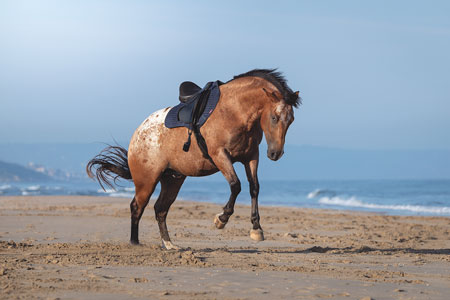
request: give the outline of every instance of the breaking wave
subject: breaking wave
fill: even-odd
[[[134,193],[135,189],[126,187],[127,188],[117,190],[113,189],[108,189],[104,190],[102,189],[98,189],[97,192],[99,194],[106,194],[111,197],[119,197],[130,198],[134,197]]]
[[[5,185],[0,185],[0,195],[4,194],[3,193],[8,191],[11,187],[12,186],[7,184]]]
[[[441,214],[450,214],[450,207],[420,206],[422,205],[388,205],[369,203],[364,202],[359,200],[355,197],[351,197],[346,199],[336,196],[334,197],[322,197],[317,201],[321,204],[339,206],[347,207],[360,208],[372,209],[377,210],[389,210],[406,211],[418,213]]]
[[[25,191],[34,192],[38,191],[42,188],[41,187],[40,185],[32,185],[27,187],[26,186]]]
[[[7,185],[2,185],[0,186],[0,190],[6,190],[11,188],[11,185],[5,184]]]
[[[334,197],[336,194],[337,193],[331,190],[323,189],[316,189],[308,194],[307,197],[308,199],[312,199],[318,197],[316,196],[327,195],[329,197]]]

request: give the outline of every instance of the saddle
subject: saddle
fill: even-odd
[[[212,84],[217,83],[218,87],[224,83],[219,80],[215,82],[209,82],[203,89],[193,82],[189,81],[182,82],[180,85],[179,90],[179,98],[180,102],[184,103],[189,102],[190,99],[203,91],[207,90],[207,86],[211,83]]]
[[[184,103],[188,101],[192,96],[196,94],[202,90],[198,85],[190,81],[185,81],[180,84],[179,91],[179,100]]]
[[[193,129],[193,125],[197,125],[199,119],[204,110],[209,97],[210,92],[210,87],[212,84],[212,82],[208,82],[203,89],[199,87],[194,83],[189,81],[185,81],[180,86],[180,93],[179,98],[181,102],[185,104],[183,107],[181,107],[178,113],[178,120],[191,126],[187,127]]]
[[[219,81],[212,82],[208,82],[203,89],[194,83],[189,81],[184,81],[179,88],[179,99],[181,103],[172,108],[168,113],[165,120],[165,124],[166,128],[184,127],[188,128],[188,139],[182,148],[185,152],[189,151],[192,131],[196,137],[197,142],[204,157],[212,161],[208,154],[207,150],[206,143],[200,132],[200,128],[206,121],[213,111],[217,104],[220,97],[219,85],[223,83]]]

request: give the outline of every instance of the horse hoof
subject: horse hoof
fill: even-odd
[[[264,239],[263,231],[260,229],[253,229],[250,231],[250,235],[251,239],[255,240],[256,241],[263,241]]]
[[[130,244],[132,245],[139,246],[140,244],[138,240],[130,240]]]
[[[168,250],[179,250],[182,248],[178,246],[173,244],[171,241],[168,241],[162,240],[162,245],[163,249]]]
[[[225,227],[226,223],[224,223],[220,220],[219,216],[223,214],[217,214],[214,219],[214,223],[217,229],[223,229]]]

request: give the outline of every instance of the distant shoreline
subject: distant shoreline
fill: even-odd
[[[342,210],[368,212],[391,215],[432,216],[450,216],[450,180],[305,180],[261,180],[259,202],[263,206],[276,206]],[[108,189],[104,191],[95,181],[67,181],[65,182],[41,183],[14,183],[0,184],[0,196],[36,196],[57,195],[102,196],[133,198],[134,194],[134,186],[129,182],[123,182],[115,189]],[[188,178],[179,193],[178,199],[206,202],[224,205],[229,197],[229,187],[225,180],[217,181]],[[243,181],[242,192],[238,195],[237,203],[250,204],[250,198],[247,185]],[[159,185],[152,196],[156,198],[159,193]]]

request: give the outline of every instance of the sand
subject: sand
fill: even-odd
[[[238,204],[235,213],[223,231],[216,229],[213,224],[214,215],[222,210],[219,205],[178,200],[169,211],[168,226],[173,242],[184,250],[166,251],[161,249],[159,235],[152,207],[148,207],[141,222],[140,233],[141,246],[129,246],[129,199],[104,197],[60,196],[51,197],[33,196],[29,197],[0,197],[0,299],[58,299],[98,298],[103,299],[317,299],[447,299],[450,294],[450,217],[402,217],[363,213],[278,207],[263,207],[259,210],[266,240],[258,243],[249,239],[250,221],[250,207]]]

